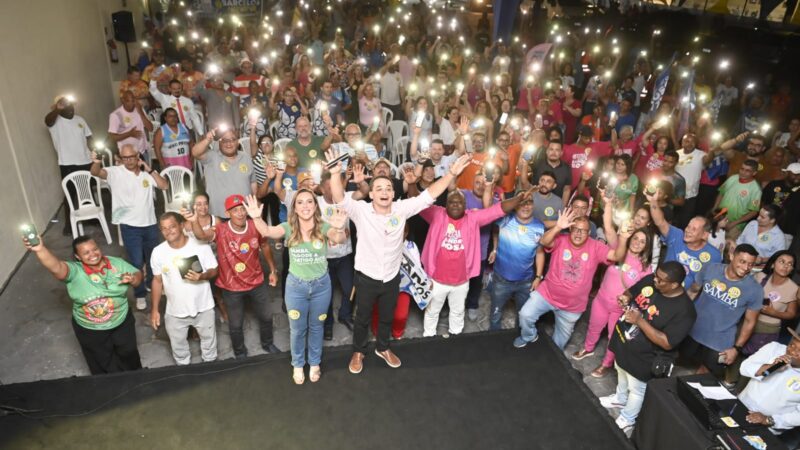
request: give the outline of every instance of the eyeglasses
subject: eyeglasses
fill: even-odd
[[[123,160],[135,160],[139,158],[139,156],[137,155],[133,156],[121,156],[120,159]]]
[[[579,228],[572,228],[572,230],[571,231],[577,234],[587,234],[589,233],[589,229]]]
[[[222,139],[219,141],[223,144],[227,144],[239,142],[238,141],[237,139]]]

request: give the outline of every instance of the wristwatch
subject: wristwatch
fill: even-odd
[[[768,416],[764,419],[766,419],[766,426],[771,427],[772,427],[775,425],[775,421],[773,417],[769,416]]]
[[[544,280],[544,275],[537,275],[536,274],[535,279]]]

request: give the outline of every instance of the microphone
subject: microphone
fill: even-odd
[[[783,361],[779,361],[766,369],[761,376],[766,377],[770,375],[781,368],[787,364]]]

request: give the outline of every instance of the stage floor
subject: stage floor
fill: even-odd
[[[299,386],[292,384],[289,354],[253,357],[245,361],[227,361],[195,365],[186,368],[170,367],[107,376],[83,377],[0,386],[0,405],[43,411],[26,416],[0,416],[0,447],[8,449],[69,448],[159,449],[163,448],[380,449],[615,449],[634,448],[547,336],[523,349],[512,348],[513,332],[486,332],[445,339],[421,339],[396,343],[393,347],[404,362],[400,369],[390,369],[373,352],[367,356],[363,373],[354,376],[347,371],[351,347],[325,348],[321,382]]]

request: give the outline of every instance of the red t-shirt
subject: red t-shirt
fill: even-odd
[[[264,273],[260,261],[259,252],[263,238],[256,229],[252,220],[248,218],[244,232],[235,232],[231,227],[230,222],[223,223],[217,226],[215,234],[215,240],[217,247],[217,256],[219,264],[219,273],[215,284],[219,287],[231,291],[239,292],[253,290],[264,282]]]
[[[582,172],[585,166],[588,161],[593,161],[595,165],[595,170],[598,170],[598,162],[599,158],[611,155],[612,149],[610,142],[592,142],[585,146],[578,144],[573,144],[565,146],[562,155],[562,160],[566,164],[570,166],[572,173],[572,188],[575,189],[580,181]]]
[[[635,169],[635,173],[640,180],[645,180],[650,176],[655,176],[659,174],[664,160],[663,156],[656,152],[652,144],[649,144],[641,153]]]

